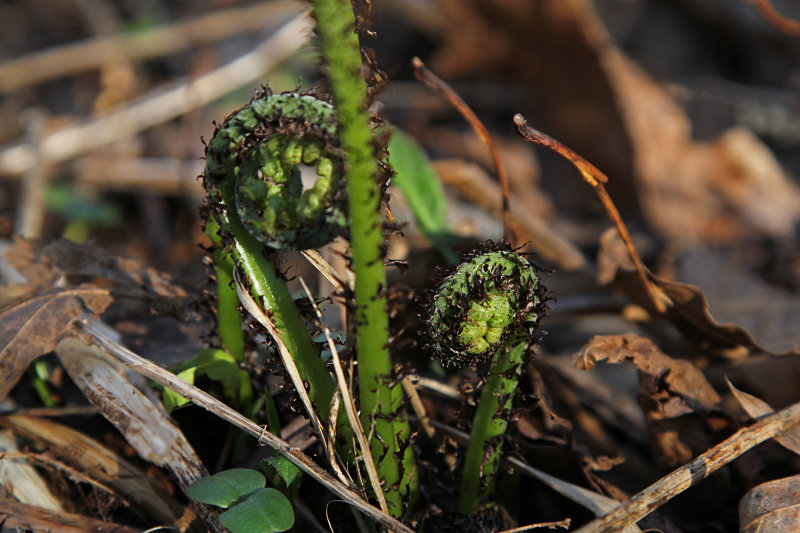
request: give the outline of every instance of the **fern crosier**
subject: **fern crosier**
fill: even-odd
[[[291,92],[276,94],[265,91],[245,106],[231,114],[217,130],[206,151],[206,166],[204,182],[212,207],[234,210],[249,233],[260,242],[274,248],[308,249],[324,245],[343,232],[346,225],[343,179],[344,162],[341,150],[335,111],[332,105],[313,93]],[[316,166],[317,179],[311,187],[304,189],[299,165]]]
[[[441,283],[433,301],[429,327],[431,342],[439,359],[447,366],[476,366],[492,358],[479,400],[465,457],[460,490],[459,511],[465,515],[476,511],[493,492],[505,433],[520,375],[535,335],[535,330],[543,310],[543,292],[536,270],[529,261],[505,247],[477,254],[461,264]]]
[[[429,324],[429,335],[435,355],[446,366],[475,366],[491,358],[498,348],[506,344],[532,340],[537,323],[542,310],[542,300],[539,279],[533,266],[523,257],[508,250],[501,249],[478,254],[459,265],[439,286],[433,299]]]

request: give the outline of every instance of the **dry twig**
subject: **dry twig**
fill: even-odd
[[[794,20],[786,17],[779,13],[772,5],[769,0],[755,0],[755,5],[762,17],[776,28],[782,32],[791,35],[800,35],[800,21]]]
[[[199,45],[208,44],[237,35],[262,31],[271,20],[285,19],[301,11],[302,5],[295,1],[282,0],[278,2],[259,2],[253,5],[216,11],[193,19],[126,34],[97,37],[44,50],[0,63],[0,92],[12,92],[34,84],[58,77],[102,67],[106,63],[121,56],[129,60],[160,57]]]
[[[666,311],[668,303],[668,297],[656,288],[647,276],[646,269],[640,258],[625,224],[620,214],[605,188],[603,184],[608,181],[607,176],[593,165],[569,148],[551,137],[529,126],[525,118],[520,114],[516,114],[513,119],[521,135],[531,142],[547,147],[565,158],[573,164],[585,180],[593,189],[601,201],[609,217],[617,229],[635,266],[641,282],[649,295],[655,309],[662,314]]]
[[[109,327],[90,315],[84,313],[76,321],[79,325],[93,336],[112,358],[120,361],[135,371],[167,388],[259,439],[259,443],[266,444],[282,454],[301,469],[345,501],[384,526],[397,532],[414,533],[411,529],[392,517],[366,502],[357,494],[320,467],[309,457],[297,449],[253,422],[243,415],[227,406],[198,388],[191,385],[170,372],[143,358],[114,341],[106,332]]]
[[[510,240],[509,209],[509,195],[510,197],[508,178],[505,168],[501,160],[496,146],[487,129],[474,112],[458,94],[443,80],[430,71],[418,57],[414,57],[412,61],[416,76],[419,80],[443,94],[447,99],[469,123],[475,132],[487,146],[491,154],[497,176],[502,188],[502,214],[504,239]]]
[[[128,137],[152,126],[168,121],[212,102],[240,86],[260,80],[263,74],[273,69],[309,40],[312,28],[310,21],[305,13],[294,18],[254,50],[209,73],[202,75],[191,81],[185,81],[169,89],[158,89],[151,92],[143,99],[117,112],[45,135],[36,146],[29,143],[24,143],[0,149],[0,174],[20,174],[40,163],[55,163],[67,160],[88,151]]]
[[[795,424],[800,424],[800,402],[763,418],[753,425],[742,429],[721,443],[705,452],[692,461],[669,474],[632,497],[609,513],[583,526],[575,533],[595,533],[619,530],[627,525],[635,523],[685,490],[698,483],[755,446],[771,438]]]

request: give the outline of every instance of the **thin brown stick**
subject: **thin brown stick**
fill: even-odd
[[[635,523],[682,492],[701,481],[723,466],[729,463],[747,451],[793,425],[800,424],[800,403],[797,403],[762,419],[754,425],[742,429],[721,443],[702,454],[693,461],[674,471],[635,495],[606,515],[591,522],[578,529],[575,533],[593,533],[616,531],[627,525]]]
[[[129,60],[160,57],[196,46],[211,43],[238,35],[262,31],[271,21],[284,20],[300,12],[303,7],[300,2],[282,0],[277,2],[259,2],[249,6],[220,10],[188,20],[123,34],[97,37],[44,50],[0,63],[0,92],[13,92],[30,85],[58,77],[98,68],[121,56]]]
[[[260,80],[263,74],[274,68],[290,56],[310,39],[312,25],[306,14],[301,14],[284,25],[256,48],[215,70],[170,87],[153,90],[142,99],[119,111],[44,135],[37,147],[28,142],[6,147],[0,149],[0,174],[20,174],[40,163],[55,163],[68,160],[80,154],[131,136],[147,128],[166,122],[207,104],[241,86]]]
[[[409,398],[411,406],[419,420],[422,427],[428,437],[432,439],[435,435],[435,430],[430,423],[430,417],[428,416],[424,406],[412,380],[409,376],[404,376],[401,381],[401,384],[406,394]]]
[[[446,82],[430,71],[418,57],[413,57],[412,62],[415,69],[415,76],[425,84],[442,93],[445,97],[461,114],[469,123],[475,132],[487,146],[490,152],[498,179],[502,188],[502,214],[504,239],[510,240],[509,207],[509,180],[504,166],[499,156],[499,152],[487,129],[474,112],[466,103]]]
[[[755,0],[755,6],[763,18],[769,23],[782,32],[791,35],[800,35],[800,21],[794,20],[784,16],[777,11],[771,4],[769,0]]]
[[[513,120],[520,134],[529,141],[549,148],[564,157],[576,167],[584,179],[593,189],[598,196],[612,222],[618,231],[636,268],[639,278],[648,294],[654,307],[659,314],[663,314],[671,303],[666,296],[651,283],[647,276],[647,271],[634,245],[625,223],[603,184],[609,180],[606,175],[568,147],[549,136],[529,126],[525,118],[520,114],[515,114]]]
[[[143,358],[114,341],[107,333],[109,327],[87,313],[77,318],[75,322],[92,335],[113,359],[121,361],[129,368],[173,391],[258,439],[260,444],[265,444],[276,450],[343,500],[386,527],[402,533],[414,533],[411,529],[394,518],[366,502],[356,493],[334,478],[298,449],[271,433],[200,389],[188,383],[170,372]]]
[[[534,529],[546,528],[551,529],[560,528],[569,529],[571,522],[570,517],[562,520],[541,523],[531,524],[502,531],[498,533],[520,533]]]

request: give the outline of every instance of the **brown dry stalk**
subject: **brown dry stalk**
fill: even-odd
[[[694,460],[669,474],[632,497],[609,513],[583,526],[575,533],[595,533],[619,530],[625,526],[635,523],[685,490],[698,483],[723,466],[729,463],[750,449],[792,426],[800,423],[800,402],[763,418],[752,426],[740,430],[726,440],[702,454]]]
[[[771,4],[769,0],[755,0],[755,5],[762,17],[776,28],[782,32],[791,35],[800,35],[800,21],[794,20],[784,16],[777,11]]]
[[[261,79],[263,74],[274,68],[293,54],[310,39],[312,24],[304,12],[288,22],[255,48],[219,68],[191,79],[152,90],[141,98],[118,111],[44,134],[37,144],[26,142],[9,146],[0,147],[0,175],[11,175],[23,173],[39,164],[63,162],[83,153],[131,136],[143,130],[176,118],[216,100],[237,88]]]
[[[638,275],[652,302],[657,312],[663,315],[671,301],[651,283],[647,276],[647,271],[634,245],[625,223],[603,184],[608,182],[607,176],[593,165],[565,145],[549,136],[529,126],[525,118],[520,114],[515,114],[513,120],[520,134],[529,141],[549,148],[565,158],[573,164],[581,174],[584,179],[593,189],[598,196],[612,222],[617,229],[637,270]]]
[[[189,400],[197,405],[259,439],[259,444],[265,444],[276,450],[343,500],[394,532],[413,533],[411,529],[389,515],[365,501],[356,493],[332,476],[296,447],[291,445],[208,394],[166,370],[132,352],[109,337],[105,330],[108,326],[90,315],[86,314],[76,318],[76,323],[93,336],[112,360],[120,361],[130,370],[137,372]]]
[[[129,60],[162,57],[194,46],[198,46],[244,34],[262,31],[273,21],[291,17],[302,11],[303,5],[296,1],[282,0],[278,2],[258,3],[251,6],[237,7],[216,11],[190,19],[138,31],[133,31],[115,35],[106,35],[61,45],[0,63],[0,93],[18,91],[27,86],[63,76],[98,68],[122,56]]]
[[[432,88],[442,93],[445,97],[469,123],[475,132],[487,146],[490,152],[498,179],[502,188],[502,208],[503,232],[505,240],[510,240],[509,207],[509,186],[508,177],[497,148],[487,129],[474,112],[458,94],[443,80],[430,71],[418,57],[413,57],[412,62],[415,69],[415,77]]]

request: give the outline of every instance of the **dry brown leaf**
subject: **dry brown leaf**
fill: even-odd
[[[730,350],[741,346],[753,351],[768,353],[746,330],[734,324],[719,324],[710,313],[708,302],[701,289],[693,285],[666,280],[648,272],[648,278],[656,288],[668,297],[671,302],[664,315],[684,336],[701,346],[714,350]],[[653,308],[649,295],[643,286],[615,229],[610,227],[601,237],[599,257],[601,281],[613,279],[613,286],[625,294],[631,301],[644,308],[653,316],[658,316],[658,312]]]
[[[449,24],[438,34],[443,41],[430,63],[433,69],[447,79],[453,80],[478,74],[482,76],[491,75],[525,85],[526,94],[530,95],[528,107],[523,114],[537,117],[535,127],[564,142],[614,179],[608,189],[619,206],[630,207],[636,200],[632,179],[631,151],[615,99],[595,51],[583,33],[580,10],[592,11],[590,3],[573,0],[534,2],[526,0],[437,0]],[[590,193],[577,183],[570,189],[572,204],[587,208],[596,202]]]
[[[124,458],[88,436],[76,430],[46,419],[21,415],[11,415],[0,418],[0,424],[11,429],[15,433],[34,441],[48,453],[60,458],[102,484],[113,489],[120,496],[131,503],[135,510],[149,521],[169,525],[184,530],[193,517],[190,510],[187,515],[182,517],[183,509],[162,486]]]
[[[742,391],[737,388],[726,378],[726,382],[736,399],[751,418],[755,419],[759,419],[770,414],[774,413],[774,409],[766,402],[757,397]],[[781,445],[795,453],[800,454],[800,428],[789,428],[775,435],[775,440]]]
[[[51,491],[49,482],[46,478],[30,461],[26,459],[22,444],[15,433],[9,430],[1,430],[0,438],[0,485],[5,493],[13,494],[15,499],[23,503],[58,512],[64,510],[59,497]]]
[[[36,358],[53,350],[64,329],[78,316],[88,309],[97,314],[102,313],[112,301],[110,293],[105,289],[93,287],[77,288],[60,290],[56,289],[23,302],[6,310],[0,314],[0,389],[0,398],[4,398],[24,374],[30,363]]]
[[[157,311],[177,313],[188,297],[184,289],[175,284],[169,276],[152,268],[143,266],[138,261],[113,255],[107,251],[89,244],[81,244],[63,239],[38,247],[18,237],[6,254],[6,258],[15,268],[26,276],[29,285],[39,285],[53,284],[57,279],[60,284],[74,285],[91,283],[109,290],[116,296],[128,296],[149,300]],[[35,274],[33,280],[29,273]]]
[[[689,119],[668,93],[654,82],[618,49],[611,47],[600,53],[610,84],[615,91],[633,148],[635,168],[639,179],[639,192],[643,212],[652,226],[667,238],[683,243],[726,242],[761,234],[779,237],[791,236],[795,222],[800,216],[800,190],[791,183],[770,151],[750,132],[740,128],[728,130],[713,142],[705,143],[693,142]]]
[[[21,503],[8,496],[0,496],[0,504],[1,516],[4,528],[17,528],[34,531],[57,531],[61,533],[83,533],[90,531],[97,533],[140,533],[139,529],[114,523],[93,519],[76,514],[68,513],[62,511],[56,512]]]
[[[535,126],[567,144],[611,177],[608,188],[616,203],[625,209],[637,201],[650,224],[665,237],[682,242],[731,241],[754,235],[790,236],[795,222],[800,218],[800,188],[792,184],[766,146],[751,133],[742,129],[730,129],[711,142],[694,142],[689,118],[666,89],[654,81],[615,45],[595,11],[593,2],[586,0],[564,0],[556,2],[533,2],[522,0],[438,0],[450,23],[443,33],[444,44],[431,66],[449,79],[477,72],[499,74],[524,83],[531,96],[531,108],[524,114],[537,117]]]
[[[664,466],[676,466],[687,462],[710,446],[705,420],[697,410],[704,411],[711,409],[720,402],[720,397],[699,370],[689,361],[671,358],[656,347],[651,340],[633,334],[608,336],[595,336],[574,355],[574,363],[578,368],[591,369],[599,361],[617,364],[629,361],[638,369],[640,378],[639,403],[644,413],[654,457]]]
[[[111,423],[115,425],[141,457],[157,465],[169,468],[184,488],[197,479],[209,474],[181,431],[156,399],[149,398],[124,376],[125,370],[107,358],[101,349],[86,344],[75,336],[60,340],[55,351],[71,378],[84,394]]]
[[[0,302],[0,398],[5,397],[22,376],[32,360],[53,350],[64,328],[75,318],[88,310],[95,314],[101,314],[113,300],[113,296],[124,295],[148,300],[156,311],[175,314],[183,307],[187,299],[186,292],[167,276],[151,268],[144,267],[135,261],[118,257],[93,246],[61,240],[42,246],[17,237],[4,256],[27,280],[28,284],[5,287]]]
[[[605,360],[612,365],[629,361],[633,363],[639,371],[660,380],[672,392],[696,405],[711,408],[721,400],[719,396],[700,371],[688,361],[680,359],[674,359],[665,354],[649,339],[633,334],[624,335],[594,336],[574,357],[575,364],[578,368],[591,369],[597,362]]]
[[[796,531],[800,522],[800,475],[798,475],[764,483],[755,487],[746,493],[739,503],[739,533],[790,533]]]

